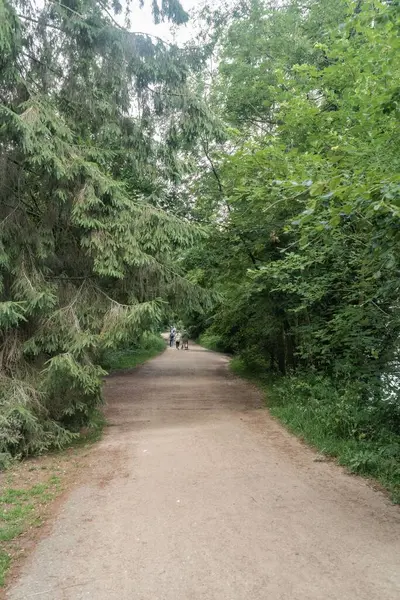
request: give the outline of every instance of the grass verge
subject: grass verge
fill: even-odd
[[[288,429],[328,457],[332,457],[351,472],[366,477],[375,479],[388,491],[394,503],[400,503],[400,437],[397,433],[398,424],[393,421],[393,407],[388,407],[388,403],[367,403],[360,401],[360,394],[355,385],[344,386],[339,389],[327,378],[316,375],[304,374],[273,379],[265,375],[250,370],[240,358],[236,357],[231,360],[231,370],[238,375],[252,381],[265,393],[266,403],[272,415],[282,422]]]
[[[144,336],[140,344],[109,351],[105,353],[102,359],[102,367],[111,372],[123,369],[128,369],[133,368],[160,354],[166,347],[165,341],[159,336],[154,334],[149,334]]]
[[[88,452],[88,446],[99,438],[100,426],[96,431],[92,430],[81,438],[79,442],[72,447],[62,451],[40,457],[27,459],[19,463],[15,462],[5,471],[0,473],[0,595],[1,598],[1,588],[5,585],[7,573],[12,565],[17,563],[27,552],[50,514],[51,507],[56,498],[61,494],[83,466]]]
[[[6,573],[10,565],[12,556],[12,551],[16,546],[15,541],[25,530],[35,527],[40,527],[42,523],[41,509],[57,496],[60,491],[60,476],[53,474],[45,481],[41,483],[37,483],[27,488],[19,488],[8,486],[1,492],[0,499],[0,586],[4,586]]]

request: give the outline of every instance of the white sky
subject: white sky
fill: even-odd
[[[138,3],[133,2],[131,8],[131,25],[130,29],[133,31],[140,31],[158,36],[170,42],[174,42],[181,45],[190,39],[193,35],[194,31],[190,19],[188,24],[177,27],[173,26],[169,23],[162,23],[158,25],[154,24],[151,11],[151,0],[145,0],[145,5],[142,10],[138,7]],[[181,0],[181,3],[187,12],[198,9],[207,4],[206,0]],[[214,6],[220,2],[214,0],[210,0],[210,4]],[[122,25],[123,16],[121,15],[118,20]]]

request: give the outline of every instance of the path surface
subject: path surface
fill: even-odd
[[[194,346],[188,353],[171,349],[132,373],[111,377],[107,383],[108,415],[111,425],[105,437],[93,453],[92,464],[77,487],[69,494],[48,536],[41,540],[7,597],[11,600],[387,600],[400,599],[400,512],[362,480],[346,475],[336,466],[315,461],[316,455],[299,443],[270,418],[261,407],[260,394],[248,384],[229,375],[226,358]]]

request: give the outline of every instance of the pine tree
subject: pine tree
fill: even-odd
[[[101,400],[101,376],[105,373],[98,364],[103,350],[154,327],[167,303],[198,306],[202,295],[176,267],[176,252],[191,245],[200,233],[188,223],[161,209],[183,172],[183,155],[208,121],[208,113],[192,92],[191,79],[207,57],[200,49],[182,49],[157,38],[121,27],[115,19],[122,5],[106,0],[48,0],[40,9],[32,1],[0,0],[0,441],[0,456],[23,455],[66,443],[80,424],[85,423]],[[154,21],[170,20],[178,25],[189,18],[177,0],[152,1]]]

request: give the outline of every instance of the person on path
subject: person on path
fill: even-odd
[[[182,349],[184,349],[188,350],[188,346],[189,336],[186,330],[185,330],[182,335],[181,338],[182,345]]]
[[[170,347],[173,347],[176,333],[176,329],[173,325],[170,330],[170,338],[169,336]]]
[[[181,339],[181,335],[179,331],[178,331],[175,338],[176,345],[176,349],[178,349],[179,351],[180,347]]]

